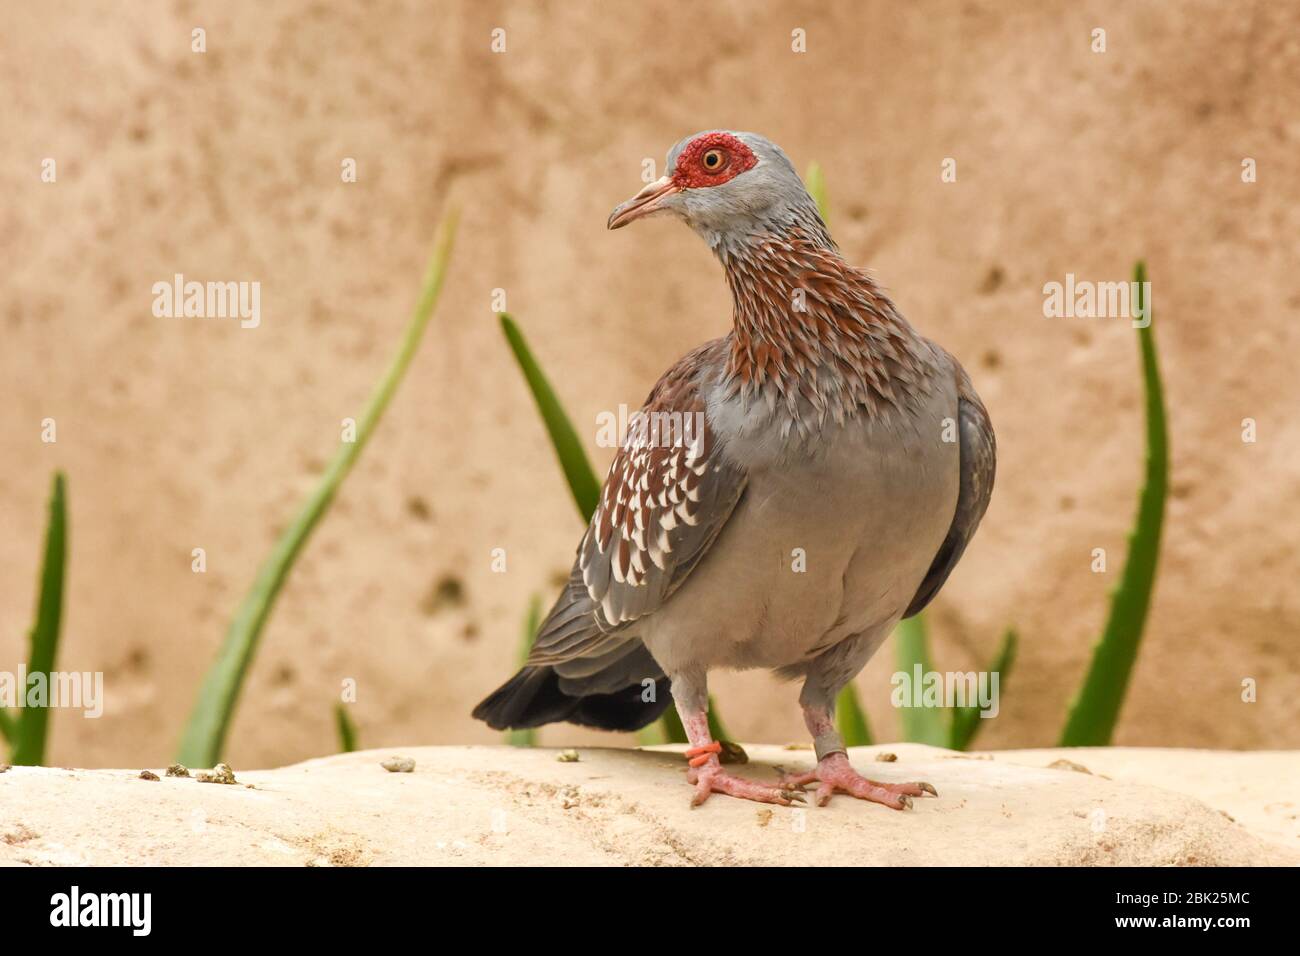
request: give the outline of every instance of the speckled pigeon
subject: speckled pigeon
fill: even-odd
[[[933,599],[964,552],[988,505],[995,473],[995,441],[988,414],[961,365],[942,348],[916,332],[872,278],[845,262],[789,159],[776,145],[754,133],[709,131],[685,138],[668,153],[667,174],[613,210],[610,230],[652,215],[676,215],[702,237],[721,263],[733,300],[733,330],[682,357],[653,387],[639,420],[686,424],[679,428],[631,428],[610,469],[566,587],[541,627],[527,665],[473,711],[493,728],[532,727],[558,721],[616,730],[644,727],[674,702],[689,739],[688,772],[696,806],[714,792],[786,806],[815,781],[819,805],[838,791],[901,810],[934,788],[925,783],[887,784],[868,780],[852,769],[832,716],[836,697],[902,618],[917,614]],[[724,770],[707,724],[707,673],[714,668],[766,668],[804,682],[799,698],[818,761],[815,769],[768,786]]]

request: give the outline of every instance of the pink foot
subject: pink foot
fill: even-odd
[[[688,771],[688,782],[695,784],[696,792],[692,800],[692,807],[697,807],[706,801],[712,793],[723,793],[734,797],[761,802],[790,806],[796,801],[803,802],[802,794],[796,790],[770,786],[736,776],[711,765],[707,764],[699,768]]]
[[[781,787],[799,789],[815,781],[819,783],[815,797],[817,806],[825,806],[836,791],[845,793],[898,810],[909,809],[912,804],[911,797],[926,794],[938,796],[936,789],[930,783],[916,782],[892,784],[873,781],[861,776],[850,764],[845,753],[832,753],[822,759],[813,771],[800,774],[787,774],[782,776]]]
[[[719,746],[714,742],[706,747],[693,748],[685,752],[691,765],[687,772],[687,780],[697,788],[690,806],[697,807],[704,803],[712,793],[721,793],[735,797],[759,802],[790,806],[797,801],[803,803],[803,793],[782,786],[776,787],[745,779],[722,770],[718,757]]]

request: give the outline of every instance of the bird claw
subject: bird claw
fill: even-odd
[[[692,808],[700,806],[714,793],[721,793],[738,798],[787,806],[805,803],[803,795],[785,787],[776,787],[745,779],[723,771],[715,764],[692,771],[688,779],[697,788],[691,803]]]
[[[784,790],[802,794],[807,792],[806,784],[797,779],[797,775],[789,771],[782,765],[773,765],[773,769],[780,775],[780,786]]]
[[[814,780],[818,781],[815,801],[818,806],[826,806],[835,792],[840,792],[898,810],[912,809],[913,798],[925,795],[938,796],[937,788],[927,782],[885,783],[869,780],[854,770],[843,753],[833,753],[822,759],[813,771],[800,774],[783,776],[782,788],[803,790],[803,785]]]

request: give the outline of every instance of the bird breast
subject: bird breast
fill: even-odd
[[[841,424],[825,423],[812,441],[787,424],[782,409],[715,395],[708,403],[709,417],[723,454],[742,467],[749,478],[745,494],[703,562],[660,612],[647,621],[645,642],[664,667],[790,667],[849,637],[893,625],[916,593],[952,522],[959,486],[959,445],[946,439],[946,423],[957,416],[956,383],[938,381],[917,405],[876,416],[856,416]]]

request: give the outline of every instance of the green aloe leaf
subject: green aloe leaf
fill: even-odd
[[[1168,440],[1165,408],[1155,346],[1153,321],[1138,330],[1146,407],[1146,451],[1145,482],[1140,494],[1135,525],[1129,537],[1128,554],[1119,585],[1112,595],[1110,611],[1102,636],[1094,648],[1090,668],[1070,708],[1069,716],[1060,740],[1060,746],[1106,746],[1111,741],[1137,655],[1154,590],[1168,481]],[[1135,267],[1139,307],[1142,313],[1146,269],[1141,261]]]
[[[66,481],[63,473],[56,473],[53,480],[35,622],[29,634],[28,674],[43,674],[52,681],[60,635],[67,551]],[[16,765],[38,765],[44,760],[50,711],[49,706],[24,706],[16,720],[10,721],[10,730],[5,736],[13,741],[10,762]],[[19,688],[19,693],[25,693],[26,688]]]
[[[866,714],[859,701],[855,686],[850,682],[840,692],[837,698],[835,708],[837,728],[847,747],[866,746],[873,743]]]
[[[954,710],[951,728],[951,750],[967,750],[986,719],[980,717],[980,708],[976,706],[964,706]],[[998,653],[989,668],[989,673],[999,674],[999,698],[1004,690],[1013,665],[1018,644],[1018,636],[1013,629],[1007,629]]]
[[[668,742],[665,738],[665,733],[663,719],[639,729],[636,733],[638,747],[648,747],[660,745]]]
[[[533,396],[567,480],[572,495],[584,522],[589,522],[599,500],[600,484],[571,422],[542,369],[530,350],[522,333],[510,315],[502,312],[500,319],[503,331]]]
[[[663,743],[680,744],[689,743],[688,738],[675,707],[669,706],[660,719],[659,724],[662,729]]]
[[[531,651],[541,622],[541,597],[535,594],[530,600],[522,631],[521,642],[518,658],[521,667]],[[506,732],[506,742],[512,746],[525,747],[536,746],[537,731],[532,728],[510,730]]]
[[[336,703],[335,710],[336,726],[339,740],[340,752],[345,753],[357,751],[357,735],[355,727],[344,704]]]
[[[0,736],[8,743],[12,744],[16,738],[17,728],[17,722],[5,711],[0,709]]]
[[[811,162],[808,167],[805,177],[806,189],[815,202],[824,224],[829,225],[829,199],[827,185],[823,170],[817,162]]]
[[[734,741],[727,731],[711,694],[708,699],[708,724],[712,738],[716,741]]]
[[[453,210],[443,219],[416,307],[393,360],[371,396],[358,423],[354,442],[343,443],[294,521],[279,539],[231,622],[223,644],[204,681],[181,742],[177,758],[189,766],[213,766],[219,759],[243,682],[252,662],[260,636],[280,591],[306,541],[331,504],[336,493],[377,426],[415,354],[443,286],[458,218]]]
[[[933,670],[928,656],[926,627],[922,615],[918,614],[899,623],[896,634],[896,650],[898,669],[906,675],[910,685],[915,685],[919,696],[918,676],[923,677]],[[899,709],[904,740],[946,748],[951,740],[944,707],[904,706]]]

